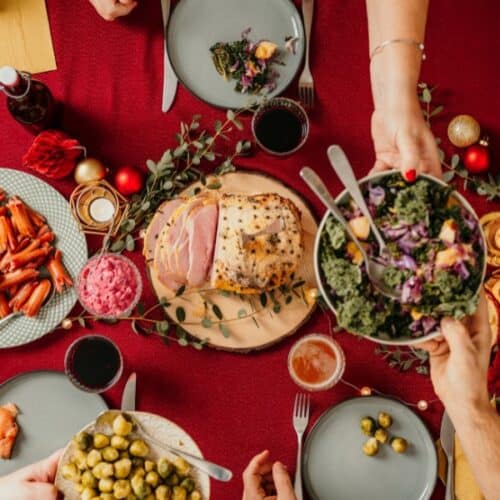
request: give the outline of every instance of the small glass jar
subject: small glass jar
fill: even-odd
[[[333,339],[327,335],[314,333],[301,338],[291,347],[288,358],[288,370],[293,381],[300,387],[309,391],[320,391],[329,389],[339,382],[345,370],[345,356],[343,351],[339,344]]]

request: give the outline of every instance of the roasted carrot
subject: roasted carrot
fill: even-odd
[[[32,294],[34,290],[37,286],[39,282],[33,281],[24,284],[11,299],[8,304],[10,308],[14,311],[19,311]]]
[[[6,296],[2,293],[0,293],[0,318],[4,318],[5,317],[11,313],[11,309],[7,300]]]
[[[50,252],[52,248],[47,245],[31,251],[24,251],[18,254],[13,255],[10,261],[9,271],[13,271],[20,268],[25,266],[29,263],[36,260],[40,259],[42,257],[46,257]]]
[[[18,197],[14,196],[9,201],[7,204],[8,209],[10,210],[12,222],[13,226],[20,235],[25,236],[32,238],[36,237],[36,231],[31,220],[29,215],[28,208]]]
[[[31,269],[18,269],[18,270],[4,274],[0,279],[0,291],[4,291],[10,288],[11,286],[26,282],[38,278],[39,272],[35,270]]]
[[[13,260],[17,258],[24,259],[26,255],[30,254],[36,250],[40,247],[40,240],[35,239],[30,241],[25,248],[18,252],[14,253],[8,251],[8,256],[6,255],[1,259],[0,264],[0,270],[6,272],[12,270],[12,264]]]
[[[8,250],[14,251],[18,243],[9,217],[3,214],[0,218],[0,254],[1,254]]]
[[[54,256],[50,258],[46,265],[52,279],[52,281],[58,293],[61,293],[66,286],[72,286],[73,283],[71,278],[68,274],[62,262],[62,253],[58,248],[55,252]]]
[[[45,279],[40,281],[28,299],[24,304],[21,309],[21,310],[26,316],[31,317],[36,316],[50,292],[52,287],[50,280]]]
[[[47,242],[45,243],[49,243],[53,241],[55,237],[54,233],[50,231],[49,231],[37,236],[37,240],[38,238],[41,243]]]

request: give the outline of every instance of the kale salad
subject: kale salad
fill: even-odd
[[[475,311],[478,300],[478,291],[482,281],[484,264],[484,243],[477,218],[463,206],[453,194],[453,190],[427,178],[421,178],[411,185],[407,184],[398,172],[364,184],[362,190],[370,211],[387,244],[388,251],[384,257],[375,257],[388,266],[383,277],[386,284],[401,291],[402,299],[400,303],[384,296],[374,289],[366,274],[365,265],[357,245],[349,239],[345,231],[332,215],[328,217],[321,233],[318,257],[322,275],[321,279],[329,301],[335,309],[339,326],[353,333],[385,339],[418,338],[439,330],[439,321],[444,316],[452,316],[459,319]],[[378,256],[378,246],[370,231],[368,221],[351,200],[340,207],[351,228],[370,256]]]

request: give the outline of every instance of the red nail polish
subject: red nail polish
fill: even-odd
[[[413,182],[416,180],[416,171],[415,169],[411,169],[406,172],[405,175],[407,181],[412,183]]]

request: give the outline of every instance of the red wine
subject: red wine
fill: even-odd
[[[66,372],[71,381],[81,389],[93,392],[101,392],[109,388],[118,378],[122,370],[122,358],[120,352],[114,343],[105,337],[98,335],[89,335],[81,338],[74,342],[67,351],[65,363]]]
[[[255,128],[255,133],[257,138],[262,144],[266,148],[273,152],[280,153],[290,152],[299,146],[305,136],[306,130],[306,126],[298,115],[291,110],[283,107],[276,107],[264,111],[257,121]]]

